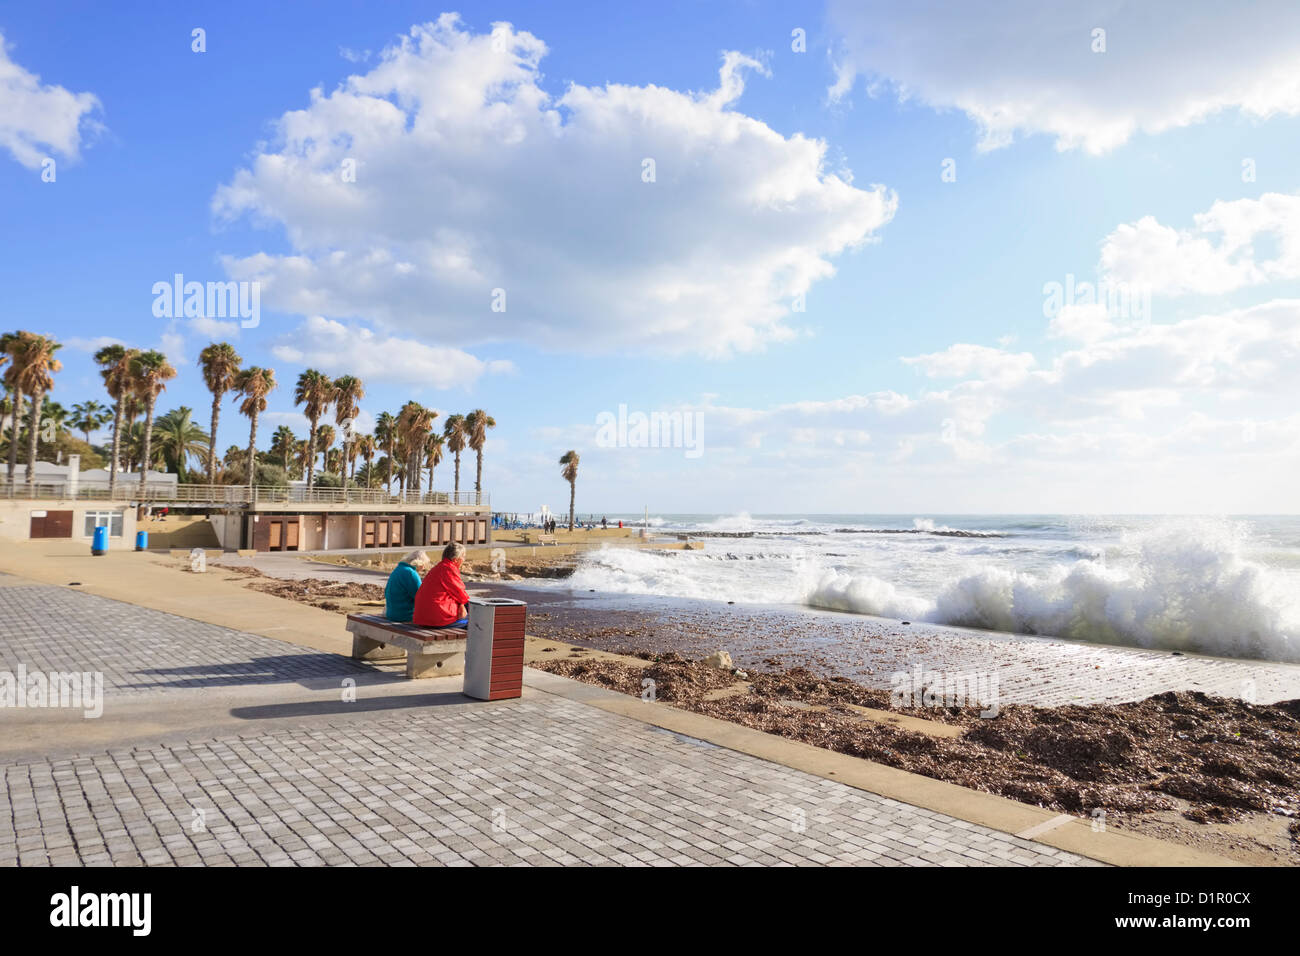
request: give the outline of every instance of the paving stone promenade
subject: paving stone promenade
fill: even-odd
[[[663,730],[534,688],[521,701],[472,703],[445,679],[434,694],[411,694],[380,709],[360,699],[356,711],[307,703],[299,715],[267,704],[282,690],[286,699],[311,687],[319,694],[354,678],[372,694],[402,683],[345,658],[61,588],[10,582],[0,588],[0,670],[101,671],[105,681],[105,727],[112,730],[115,708],[129,708],[140,730],[101,734],[77,711],[49,715],[40,750],[23,751],[21,714],[0,712],[0,733],[9,738],[0,760],[0,865],[95,864],[450,864],[718,864],[1089,865],[1092,860]],[[214,701],[223,719],[202,731],[158,731]]]

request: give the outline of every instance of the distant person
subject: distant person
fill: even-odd
[[[603,516],[601,523],[602,529],[605,530],[608,528],[607,518]]]
[[[416,595],[421,586],[421,575],[429,569],[432,562],[425,551],[416,550],[407,554],[398,564],[390,574],[385,589],[385,618],[397,622],[412,622]]]
[[[466,627],[468,622],[468,596],[464,588],[460,572],[466,551],[462,544],[450,543],[443,551],[442,560],[428,572],[415,597],[413,622],[418,626],[435,628]]]

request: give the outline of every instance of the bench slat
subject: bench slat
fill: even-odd
[[[350,614],[347,618],[347,630],[356,634],[363,630],[372,632],[376,630],[400,636],[428,642],[435,641],[463,640],[467,638],[467,628],[451,628],[433,629],[400,622],[395,622],[377,615],[365,614]]]

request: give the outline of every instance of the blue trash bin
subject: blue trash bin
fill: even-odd
[[[103,555],[107,553],[108,549],[108,527],[104,526],[99,526],[94,528],[92,542],[92,555]]]
[[[145,531],[138,531],[136,536],[135,549],[137,551],[144,551],[147,549],[148,541],[148,533]]]

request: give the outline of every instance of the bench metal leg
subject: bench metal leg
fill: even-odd
[[[388,645],[374,639],[354,634],[351,657],[356,660],[377,661],[397,660],[406,655],[406,651],[399,647]]]
[[[411,679],[421,679],[460,675],[464,669],[464,653],[438,654],[427,654],[409,653],[407,657],[406,676]]]

